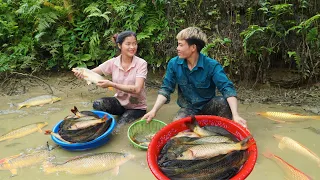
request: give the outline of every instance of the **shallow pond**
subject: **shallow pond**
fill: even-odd
[[[289,124],[280,124],[260,116],[256,115],[256,112],[267,111],[293,112],[307,114],[300,108],[296,107],[286,107],[275,105],[251,104],[239,104],[239,111],[241,116],[247,120],[249,128],[257,143],[259,153],[257,162],[254,169],[247,180],[264,179],[284,179],[284,174],[282,170],[275,162],[264,157],[261,153],[269,151],[285,160],[289,163],[315,179],[320,179],[320,173],[318,165],[313,161],[300,154],[287,149],[282,151],[277,147],[278,143],[273,137],[274,134],[287,136],[299,142],[320,156],[320,134],[317,134],[305,128],[309,127],[320,128],[320,121],[314,120],[308,120],[301,122]],[[61,101],[39,107],[24,108],[17,110],[13,104],[21,102],[31,97],[43,95],[35,90],[30,93],[17,96],[4,96],[0,97],[0,135],[19,127],[36,122],[45,121],[49,123],[45,130],[54,128],[55,124],[66,116],[70,114],[70,110],[73,106],[77,106],[79,110],[91,110],[93,101],[98,98],[104,96],[112,96],[113,92],[98,91],[92,94],[85,88],[68,92],[55,91],[55,95],[62,97]],[[82,152],[72,152],[57,148],[52,151],[55,157],[54,162],[64,162],[72,157],[87,153],[110,152],[128,152],[134,154],[135,158],[120,166],[119,174],[116,176],[108,172],[91,175],[72,175],[62,172],[50,174],[45,174],[42,170],[41,165],[18,169],[18,175],[12,178],[18,180],[32,179],[61,180],[76,180],[89,179],[93,180],[110,179],[118,180],[131,179],[155,179],[148,166],[146,159],[146,151],[142,151],[134,148],[129,142],[126,132],[129,125],[125,125],[117,132],[113,134],[111,140],[106,144],[99,148],[93,150]],[[37,132],[27,136],[9,141],[0,142],[0,159],[27,151],[27,149],[45,146],[48,141],[50,145],[55,145],[49,136]],[[156,118],[169,124],[178,109],[176,102],[176,94],[173,94],[171,103],[162,107]],[[149,110],[155,101],[157,94],[157,90],[152,89],[148,91],[148,103]],[[0,171],[0,179],[10,179],[11,171]]]

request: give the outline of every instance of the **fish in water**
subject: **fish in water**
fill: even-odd
[[[152,139],[155,134],[156,133],[145,134],[141,133],[143,134],[136,134],[131,137],[132,140],[137,144],[141,146],[148,147]]]
[[[308,127],[303,129],[308,129],[313,132],[317,134],[320,134],[320,129],[319,129],[312,127]]]
[[[86,80],[88,85],[92,84],[92,83],[96,84],[100,81],[103,80],[107,80],[104,77],[98,74],[93,71],[86,68],[76,67],[78,68],[74,68],[73,67],[72,72],[76,72],[80,73],[84,76],[84,80]],[[109,90],[113,90],[113,88],[112,87],[108,87]]]
[[[37,150],[39,151],[35,151],[28,153],[24,153],[17,155],[12,156],[7,158],[4,158],[4,160],[0,162],[0,170],[9,170],[12,174],[13,175],[17,175],[17,169],[21,168],[26,167],[32,166],[43,162],[48,158],[50,157],[49,155],[49,151],[47,150]]]
[[[307,116],[299,114],[294,113],[278,112],[272,112],[268,111],[266,112],[261,112],[257,113],[257,114],[265,117],[271,120],[282,123],[289,121],[296,121],[308,119],[320,120],[320,116]]]
[[[49,162],[45,162],[43,166],[44,172],[48,174],[51,173],[64,171],[69,173],[78,175],[91,174],[100,173],[105,171],[112,170],[116,174],[118,174],[119,170],[119,166],[130,160],[134,158],[134,155],[130,154],[114,152],[106,152],[102,153],[92,154],[87,154],[73,158],[61,164],[53,164]]]
[[[65,140],[57,133],[55,133],[50,130],[46,130],[44,134],[47,135],[51,135],[62,141],[66,143],[70,144],[72,143]]]
[[[263,153],[263,155],[269,159],[273,159],[284,171],[286,175],[286,179],[289,180],[312,180],[312,178],[307,175],[291,165],[285,161],[281,158],[271,153],[267,152]]]
[[[211,158],[219,155],[226,154],[227,154],[233,151],[245,150],[255,143],[254,141],[250,141],[251,137],[253,136],[248,136],[248,137],[237,143],[217,143],[219,144],[214,143],[199,145],[194,146],[188,149],[179,155],[177,159],[180,160],[194,160]]]
[[[320,168],[320,158],[313,152],[307,148],[296,141],[288,137],[278,135],[274,135],[274,139],[275,138],[280,141],[279,142],[278,146],[282,151],[285,148],[287,148],[297,152],[307,157],[308,157],[316,162]]]
[[[41,128],[42,128],[48,125],[48,123],[46,122],[37,122],[39,123],[35,123],[24,126],[17,129],[15,129],[1,136],[0,137],[0,142],[3,141],[12,139],[16,139],[33,133],[37,131],[40,132],[42,132]]]
[[[23,102],[17,104],[17,109],[21,109],[22,107],[26,107],[28,108],[32,106],[43,106],[45,104],[49,104],[49,103],[51,104],[55,102],[62,100],[60,99],[62,98],[51,95],[41,95],[43,96],[39,96],[31,98]]]

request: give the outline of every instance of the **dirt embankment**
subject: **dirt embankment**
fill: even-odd
[[[320,83],[316,83],[311,85],[288,89],[288,88],[275,87],[269,84],[259,85],[252,86],[252,85],[237,83],[236,86],[240,103],[248,104],[249,103],[277,104],[285,106],[299,106],[308,111],[316,114],[320,114]],[[28,93],[32,89],[39,88],[51,95],[55,90],[66,92],[76,88],[87,86],[82,80],[78,80],[71,72],[64,72],[62,73],[49,73],[45,75],[32,75],[20,73],[10,74],[2,74],[1,77],[0,96],[10,96]],[[162,82],[163,73],[155,73],[149,72],[146,84],[147,88],[159,88]],[[92,89],[92,93],[100,93],[100,91],[94,91],[97,89]]]

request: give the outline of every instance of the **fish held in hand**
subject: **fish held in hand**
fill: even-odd
[[[272,112],[269,111],[265,112],[261,112],[257,113],[257,114],[265,117],[271,120],[282,123],[289,121],[293,122],[294,121],[301,121],[307,119],[309,119],[320,120],[320,116],[306,116],[299,114],[294,113],[276,112]]]
[[[81,73],[89,86],[91,84],[93,83],[96,84],[100,81],[102,80],[106,80],[105,78],[97,73],[96,73],[93,71],[86,68],[76,67],[78,68],[73,68],[72,71],[73,72]],[[109,90],[113,90],[113,88],[112,87],[108,87]]]
[[[312,180],[312,178],[299,170],[288,163],[281,158],[269,152],[267,152],[263,153],[264,156],[275,161],[284,171],[286,175],[286,179],[291,180]]]
[[[48,125],[48,123],[46,122],[38,122],[40,123],[36,123],[24,126],[17,129],[15,129],[1,136],[0,137],[0,142],[3,141],[12,139],[16,139],[33,133],[37,131],[40,132],[42,132],[41,128],[42,128]]]
[[[22,107],[26,107],[28,108],[32,106],[43,106],[45,104],[51,104],[53,103],[61,100],[61,98],[56,96],[50,95],[41,95],[43,96],[39,96],[31,98],[23,102],[17,104],[17,109],[21,109]]]
[[[313,152],[306,147],[301,144],[298,142],[288,137],[278,135],[274,135],[274,139],[275,138],[280,141],[279,142],[278,147],[282,150],[285,148],[287,148],[297,152],[315,161],[318,165],[320,168],[320,158]]]
[[[78,175],[91,174],[100,173],[105,171],[112,170],[114,174],[118,174],[119,170],[119,166],[130,160],[134,158],[134,155],[130,154],[114,152],[103,152],[105,153],[89,154],[88,154],[81,156],[76,157],[61,164],[53,164],[49,162],[45,162],[43,166],[44,172],[48,174],[51,173],[64,171],[69,173]]]

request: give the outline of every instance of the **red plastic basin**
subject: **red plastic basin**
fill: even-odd
[[[162,180],[170,180],[166,175],[162,173],[157,163],[157,159],[160,152],[163,147],[171,137],[175,136],[175,135],[180,132],[188,129],[184,122],[191,122],[191,117],[186,117],[173,122],[169,124],[163,128],[158,132],[155,135],[152,139],[149,145],[147,153],[147,157],[148,165],[153,174],[157,179]],[[203,115],[199,115],[195,116],[199,125],[204,126],[208,125],[221,127],[227,130],[232,134],[240,140],[242,140],[251,134],[247,129],[236,123],[228,119],[216,116]],[[252,171],[255,165],[257,158],[258,153],[256,143],[247,149],[249,155],[248,159],[238,173],[238,174],[231,178],[231,180],[244,180]],[[256,142],[252,137],[250,141]]]

